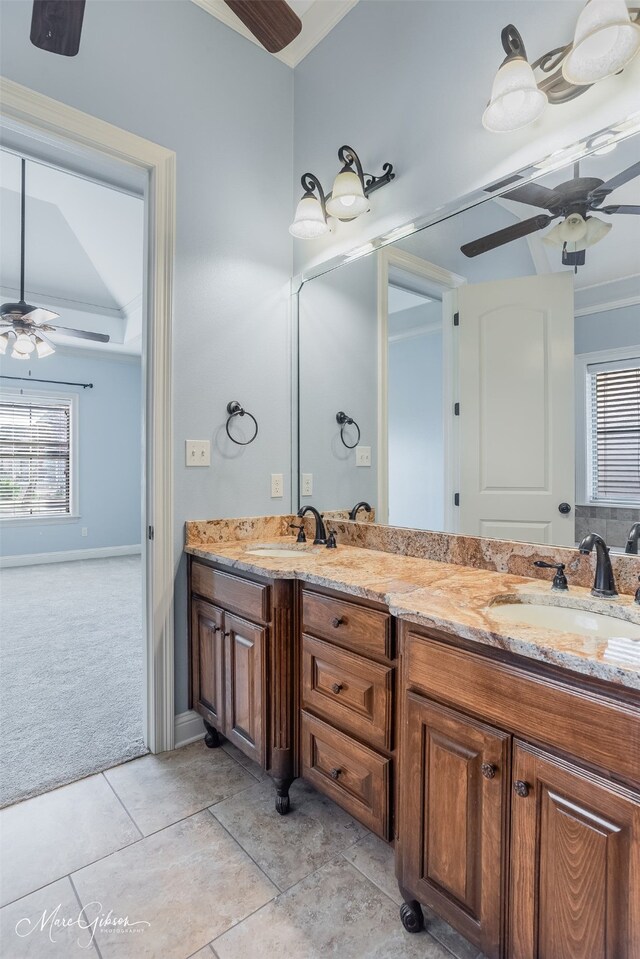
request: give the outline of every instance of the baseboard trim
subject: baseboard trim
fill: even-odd
[[[174,747],[177,748],[196,741],[204,737],[205,731],[203,721],[200,715],[192,710],[175,715]]]
[[[59,551],[46,553],[17,555],[0,557],[0,568],[17,567],[91,559],[105,558],[139,554],[142,550],[141,545],[135,545],[64,551]]]

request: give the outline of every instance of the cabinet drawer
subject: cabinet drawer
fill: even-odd
[[[360,657],[323,641],[303,635],[302,694],[303,707],[310,708],[325,718],[371,744],[386,749],[391,749],[391,718],[393,669]]]
[[[338,731],[326,723],[302,711],[302,774],[311,783],[378,835],[387,840],[389,828],[390,761]]]
[[[193,562],[191,572],[191,588],[193,592],[208,599],[216,604],[240,613],[250,619],[268,623],[270,616],[270,590],[268,586],[218,571],[197,562]]]
[[[394,658],[391,646],[391,622],[389,614],[362,606],[304,590],[302,595],[303,623],[305,631],[360,653],[379,657]]]

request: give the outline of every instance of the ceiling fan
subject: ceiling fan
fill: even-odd
[[[43,50],[65,56],[75,56],[79,50],[85,4],[85,0],[34,0],[30,38],[33,44]],[[279,52],[291,43],[302,30],[302,21],[285,0],[223,0],[270,54]]]
[[[12,358],[27,359],[35,351],[40,359],[56,351],[45,333],[60,331],[66,335],[105,343],[110,341],[109,335],[74,329],[58,325],[52,326],[51,322],[58,318],[59,314],[46,309],[27,304],[24,297],[25,257],[25,217],[26,197],[25,184],[26,162],[22,157],[21,164],[21,257],[20,280],[20,300],[16,302],[5,302],[0,307],[0,353],[5,353],[13,336]]]
[[[562,216],[563,222],[555,226],[543,239],[546,243],[562,247],[562,264],[576,267],[585,263],[585,249],[600,240],[610,231],[612,225],[590,214],[595,212],[607,215],[620,214],[640,215],[640,205],[629,205],[617,204],[601,206],[607,196],[623,184],[640,175],[640,161],[605,182],[599,178],[579,177],[579,163],[574,164],[574,178],[550,189],[534,182],[518,187],[502,195],[506,199],[515,200],[547,211],[463,245],[460,250],[466,257],[474,257],[520,238],[542,230],[554,220]]]

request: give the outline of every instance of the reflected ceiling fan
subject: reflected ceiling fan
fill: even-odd
[[[46,309],[27,304],[24,297],[25,257],[25,216],[26,196],[25,185],[26,161],[22,157],[21,164],[21,256],[20,279],[20,300],[16,302],[5,302],[0,307],[0,353],[4,354],[13,337],[12,358],[27,359],[35,352],[40,359],[55,353],[55,348],[45,334],[52,332],[59,331],[65,335],[105,343],[110,341],[109,335],[74,329],[58,325],[52,326],[52,321],[58,318],[59,314]]]
[[[33,44],[43,50],[65,56],[75,56],[79,50],[85,4],[85,0],[34,0],[30,38]],[[278,53],[292,42],[301,32],[303,22],[285,0],[223,0],[268,52]]]
[[[640,215],[640,205],[615,204],[607,206],[599,205],[618,187],[640,175],[640,161],[605,182],[599,178],[579,177],[579,163],[574,164],[574,178],[551,189],[534,182],[513,189],[502,195],[506,199],[513,200],[546,210],[546,214],[540,214],[502,229],[461,246],[461,252],[468,257],[474,257],[513,241],[544,229],[555,219],[562,217],[563,221],[555,226],[543,239],[546,243],[562,248],[562,264],[576,267],[585,264],[585,249],[595,244],[608,233],[612,225],[590,214],[595,212],[607,215],[620,214]]]

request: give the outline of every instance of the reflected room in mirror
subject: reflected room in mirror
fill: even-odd
[[[513,186],[454,215],[303,283],[298,299],[299,443],[299,506],[311,503],[323,511],[348,510],[363,499],[373,506],[377,523],[561,546],[574,546],[588,530],[602,534],[612,548],[625,549],[631,525],[640,519],[640,134],[528,182]]]

